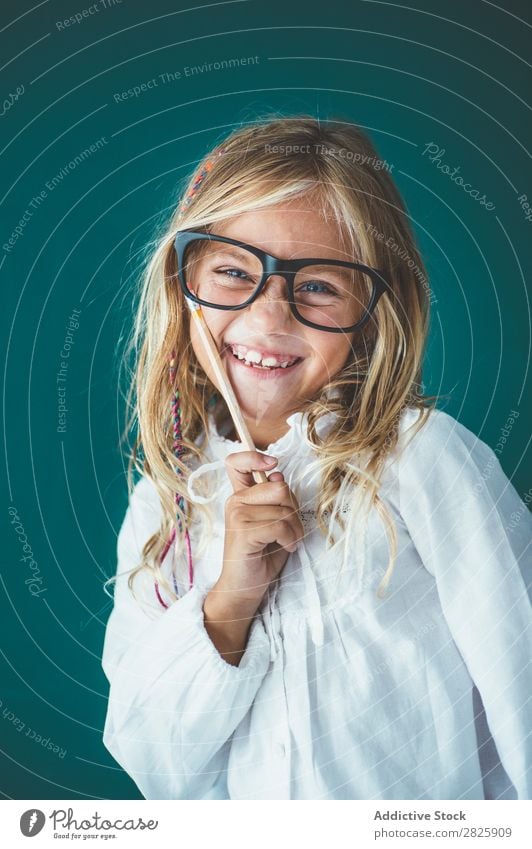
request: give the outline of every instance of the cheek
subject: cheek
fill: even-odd
[[[335,347],[335,361],[337,365],[337,370],[342,369],[346,363],[353,355],[354,338],[354,334],[351,334],[349,338],[345,338],[342,334],[337,334],[340,338]]]
[[[324,339],[314,340],[314,365],[313,369],[316,374],[319,373],[324,383],[331,379],[335,374],[342,369],[345,364],[352,353],[352,340],[347,340],[340,334],[328,334],[328,339]]]
[[[206,324],[219,350],[227,328],[234,319],[234,315],[227,311],[206,308],[202,306],[202,313]]]

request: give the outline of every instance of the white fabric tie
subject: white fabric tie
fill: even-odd
[[[309,607],[309,621],[311,634],[313,642],[316,647],[324,645],[324,626],[320,598],[316,578],[306,549],[302,541],[298,544],[297,553],[301,563],[302,569],[302,576],[304,580],[306,588]]]
[[[278,631],[280,620],[279,613],[276,604],[276,600],[278,589],[278,582],[276,582],[273,588],[269,587],[268,592],[267,612],[266,621],[266,629],[269,637],[270,645],[270,660],[274,661],[282,649]]]
[[[204,474],[212,470],[222,468],[226,465],[224,460],[218,460],[216,461],[204,464],[189,474],[187,485],[188,494],[191,501],[195,503],[204,504],[210,503],[220,495],[216,487],[213,488],[213,491],[209,497],[204,497],[193,491],[192,485],[195,480]]]
[[[324,626],[320,598],[316,578],[307,552],[303,542],[300,542],[297,551],[301,565],[301,572],[305,587],[309,610],[309,628],[314,645],[318,647],[324,645]],[[278,580],[272,588],[268,590],[268,601],[265,612],[265,623],[270,643],[270,660],[274,661],[279,653],[281,648],[279,633],[280,616],[276,601],[279,585]]]

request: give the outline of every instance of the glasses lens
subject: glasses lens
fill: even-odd
[[[374,286],[372,278],[368,274],[354,269],[324,264],[320,265],[306,266],[298,271],[294,280],[294,298],[297,310],[304,319],[321,326],[338,328],[349,327],[355,324],[363,318],[370,304]]]
[[[251,252],[233,245],[206,239],[194,241],[187,247],[184,258],[185,280],[188,290],[204,301],[214,305],[225,306],[237,306],[244,303],[252,296],[260,281],[262,270],[261,261]]]

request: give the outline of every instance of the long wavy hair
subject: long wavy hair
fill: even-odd
[[[208,530],[197,533],[196,555],[200,553],[212,527],[208,504],[191,504],[187,496],[188,457],[205,462],[200,437],[208,428],[208,401],[217,393],[195,356],[189,336],[190,314],[178,282],[174,241],[177,230],[205,228],[207,232],[224,219],[312,192],[323,215],[335,217],[351,253],[361,262],[385,271],[391,289],[381,297],[371,319],[355,340],[345,366],[305,405],[308,421],[307,437],[314,449],[321,476],[316,507],[318,526],[330,545],[336,544],[332,529],[336,522],[348,537],[341,508],[361,494],[367,510],[374,504],[387,531],[390,559],[379,589],[381,596],[390,578],[398,549],[394,521],[379,494],[380,480],[386,457],[396,448],[400,416],[407,406],[421,410],[414,432],[423,425],[437,397],[422,394],[421,370],[429,322],[430,295],[425,268],[417,248],[407,212],[387,167],[366,134],[351,122],[319,120],[307,115],[292,117],[267,116],[226,136],[207,156],[210,169],[205,174],[204,159],[191,176],[169,220],[159,234],[142,274],[136,319],[124,360],[128,373],[127,414],[123,438],[130,441],[128,476],[129,492],[134,488],[133,471],[149,477],[158,491],[162,509],[161,527],[144,544],[141,560],[130,573],[129,588],[139,572],[148,572],[173,600],[178,597],[162,571],[160,561],[169,535],[175,530],[176,554],[185,559],[185,529],[207,522]],[[180,398],[183,445],[187,452],[177,461],[172,442],[171,399],[177,386]],[[314,428],[322,413],[331,411],[337,414],[333,427],[321,439]],[[169,383],[168,364],[175,353],[175,385]],[[199,190],[189,194],[203,168],[205,175]],[[176,509],[176,497],[184,496],[184,510]]]

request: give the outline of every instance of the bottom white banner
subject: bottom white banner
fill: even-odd
[[[183,845],[183,841],[195,849],[218,847],[269,849],[297,845],[310,849],[337,846],[367,847],[371,846],[438,847],[514,847],[520,849],[530,846],[532,802],[444,801],[417,802],[405,801],[382,802],[374,801],[233,801],[228,803],[221,801],[22,800],[1,802],[0,813],[2,842],[5,847],[28,846],[28,838],[35,838],[35,847],[56,846],[62,842],[118,846],[123,849],[130,846]]]

